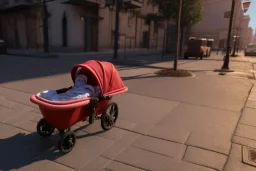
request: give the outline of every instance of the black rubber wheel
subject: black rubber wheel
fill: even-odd
[[[54,128],[49,124],[47,122],[43,117],[38,123],[37,126],[37,130],[38,134],[44,137],[47,137],[52,135],[55,129],[56,128]]]
[[[118,116],[118,107],[117,103],[113,102],[111,102],[102,114],[101,119],[101,126],[103,130],[109,130],[114,127],[115,123],[116,123]]]
[[[65,132],[61,137],[61,138],[58,143],[58,148],[60,152],[65,154],[70,152],[73,148],[75,146],[76,140],[76,136],[74,132],[70,131],[71,132]]]
[[[203,52],[200,56],[200,60],[203,60]]]

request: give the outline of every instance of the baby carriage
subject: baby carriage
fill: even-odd
[[[74,83],[78,70],[80,74],[85,74],[88,79],[88,84],[99,87],[100,91],[98,96],[65,101],[53,101],[47,100],[37,95],[31,95],[30,101],[38,105],[43,117],[37,124],[37,132],[42,136],[47,137],[52,135],[55,129],[59,130],[60,134],[60,139],[58,143],[58,147],[59,151],[63,153],[67,153],[71,151],[75,145],[76,141],[76,136],[74,132],[69,129],[78,122],[87,120],[89,117],[89,123],[93,124],[95,119],[100,116],[101,122],[101,126],[104,130],[108,130],[112,128],[115,124],[118,117],[118,106],[116,102],[111,102],[112,96],[120,94],[126,92],[128,89],[124,84],[113,64],[106,62],[102,62],[94,60],[91,60],[84,63],[74,66],[71,71],[71,76]],[[65,93],[73,87],[56,90],[57,94]]]

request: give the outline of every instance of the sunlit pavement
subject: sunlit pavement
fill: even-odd
[[[131,62],[127,65],[125,61],[115,63],[118,70],[125,83],[129,88],[129,92],[112,99],[117,102],[120,108],[120,115],[116,127],[107,132],[103,132],[98,121],[93,125],[84,127],[88,122],[76,124],[78,140],[75,148],[67,155],[61,156],[56,147],[58,137],[57,133],[49,139],[43,139],[36,134],[36,123],[42,116],[38,108],[29,101],[30,95],[46,89],[52,89],[70,86],[72,84],[69,72],[72,66],[85,60],[81,58],[38,59],[7,56],[1,56],[0,71],[0,88],[0,145],[1,149],[0,170],[9,170],[16,169],[25,171],[42,169],[47,170],[84,170],[93,171],[100,170],[133,171],[137,170],[200,171],[214,171],[218,170],[233,171],[247,171],[256,170],[254,167],[242,163],[242,146],[256,147],[255,109],[256,105],[255,101],[256,93],[254,86],[254,64],[244,56],[236,60],[231,60],[230,67],[236,71],[231,75],[220,75],[212,70],[221,68],[223,61],[215,54],[211,58],[203,60],[192,59],[179,61],[179,68],[191,71],[196,77],[178,78],[156,77],[153,72],[166,67],[172,67],[173,61],[164,62],[153,60],[145,63]]]

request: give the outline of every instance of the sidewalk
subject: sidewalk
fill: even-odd
[[[40,58],[47,58],[64,57],[79,57],[84,56],[89,57],[93,57],[97,56],[102,55],[109,57],[113,57],[113,51],[112,49],[108,49],[97,52],[65,52],[51,51],[48,53],[44,53],[42,49],[37,50],[35,49],[27,50],[29,49],[8,49],[7,52],[10,55],[21,56],[25,57]],[[150,49],[137,48],[133,49],[119,49],[118,52],[118,56],[123,59],[127,57],[127,56],[132,57],[142,56],[149,55],[161,55],[162,51],[161,49]]]
[[[161,68],[172,66],[173,61],[157,62],[150,61],[139,66],[122,63],[115,64],[128,89],[128,93],[114,97],[120,108],[120,113],[116,127],[106,132],[102,131],[99,120],[94,125],[90,125],[86,122],[78,124],[71,129],[76,129],[77,137],[77,143],[72,152],[64,156],[59,155],[56,145],[59,135],[55,135],[47,139],[41,139],[36,132],[36,123],[42,116],[38,108],[28,100],[31,94],[47,89],[52,89],[68,86],[72,83],[70,78],[69,67],[80,60],[54,60],[23,58],[17,61],[19,65],[15,65],[15,70],[8,67],[9,58],[3,56],[1,64],[5,65],[9,75],[9,80],[1,75],[0,92],[0,130],[0,144],[1,150],[0,163],[0,170],[8,170],[17,169],[21,171],[31,170],[36,171],[40,169],[54,171],[62,170],[72,171],[76,170],[87,171],[149,171],[255,171],[256,167],[242,163],[242,146],[256,147],[255,139],[254,108],[254,80],[248,79],[247,75],[231,75],[221,76],[211,71],[222,65],[223,61],[215,60],[179,60],[179,68],[192,71],[197,77],[179,78],[155,77],[154,72]],[[231,68],[242,73],[252,74],[253,65],[245,59],[242,61],[233,61],[229,63]],[[35,72],[42,72],[42,74],[31,73],[31,69]]]

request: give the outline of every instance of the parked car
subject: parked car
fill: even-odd
[[[214,39],[207,39],[207,51],[206,56],[209,57],[211,56],[211,53],[213,45]]]
[[[207,40],[204,38],[200,39],[196,39],[192,38],[187,42],[187,45],[185,49],[184,55],[184,59],[188,59],[190,57],[196,57],[198,58],[199,56],[200,60],[204,59],[202,58],[207,55],[207,49],[208,51],[207,44]]]
[[[251,44],[247,46],[247,49],[246,47],[244,54],[245,52],[245,56],[256,56],[256,44]]]
[[[6,54],[7,49],[6,51],[6,45],[4,41],[5,40],[0,39],[0,54]]]

